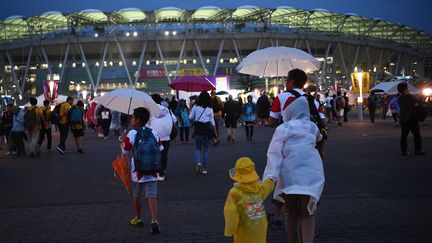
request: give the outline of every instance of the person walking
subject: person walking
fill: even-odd
[[[386,115],[389,108],[389,99],[387,94],[385,93],[384,93],[380,103],[381,109],[381,118],[382,120],[386,120],[387,119],[387,115]]]
[[[46,135],[47,141],[47,151],[51,151],[52,143],[52,129],[50,117],[51,117],[51,113],[50,104],[49,100],[45,100],[43,103],[44,106],[42,110],[41,121],[41,126],[39,135],[38,148],[38,154],[42,153],[41,152],[41,147]]]
[[[122,144],[123,154],[126,155],[130,158],[130,169],[133,193],[133,204],[136,216],[129,221],[132,226],[142,227],[144,224],[141,211],[142,207],[142,203],[141,196],[144,190],[145,197],[147,200],[151,218],[150,227],[151,225],[151,233],[156,234],[160,233],[160,226],[158,220],[157,184],[158,180],[157,170],[144,170],[147,169],[160,167],[160,152],[163,148],[157,132],[146,126],[150,118],[150,113],[146,108],[140,107],[133,110],[131,124],[134,129],[130,130],[123,140]],[[143,165],[148,165],[147,168]]]
[[[335,113],[337,117],[337,122],[339,126],[342,126],[344,118],[345,110],[344,112],[345,106],[346,106],[344,97],[341,96],[341,91],[337,91],[337,96],[334,100]]]
[[[13,119],[14,115],[13,108],[13,104],[9,103],[8,105],[7,103],[6,109],[3,113],[1,119],[0,128],[2,131],[2,133],[5,138],[7,145],[7,151],[6,155],[8,155],[12,153],[11,146],[12,142],[10,138],[11,132],[13,125]]]
[[[248,141],[252,141],[253,134],[254,132],[254,128],[256,121],[256,105],[252,102],[253,98],[250,94],[247,98],[247,103],[244,104],[243,109],[243,113],[245,125],[246,136]]]
[[[327,120],[328,123],[333,123],[332,111],[331,98],[332,97],[330,97],[328,92],[326,92],[325,95],[325,105],[324,103],[325,109]]]
[[[229,192],[224,207],[225,229],[223,234],[227,237],[233,237],[233,242],[238,243],[263,243],[267,242],[267,229],[268,223],[264,206],[264,202],[274,188],[274,184],[272,180],[268,179],[261,182],[260,178],[256,172],[254,163],[249,157],[242,157],[237,160],[235,167],[229,171],[231,179],[236,182]]]
[[[217,96],[215,91],[213,89],[211,92],[211,97],[212,101],[211,106],[213,110],[215,122],[216,130],[216,136],[219,137],[219,126],[222,121],[222,116],[223,104],[220,98]],[[216,146],[218,145],[219,141],[214,139],[213,140],[213,145]]]
[[[22,110],[18,107],[16,105],[13,109],[14,116],[13,117],[13,125],[11,131],[10,139],[12,143],[11,148],[11,155],[25,156],[24,136],[25,138],[24,117],[24,110]]]
[[[284,123],[278,126],[273,136],[267,152],[267,164],[264,171],[263,180],[270,178],[275,181],[280,189],[280,195],[284,201],[285,211],[285,227],[289,243],[308,242],[313,242],[315,230],[315,215],[317,211],[317,205],[323,191],[325,179],[323,165],[321,157],[316,147],[318,141],[320,141],[323,137],[315,123],[311,122],[308,102],[305,98],[301,97],[294,100],[283,112],[283,117]]]
[[[42,114],[41,110],[37,106],[37,100],[34,96],[29,99],[31,107],[29,107],[25,110],[24,119],[24,125],[28,138],[30,141],[30,155],[33,159],[37,154],[41,154],[38,148],[38,144],[41,124]]]
[[[115,136],[120,136],[121,124],[121,113],[117,111],[111,110],[112,117],[110,125],[110,130],[112,130],[113,131]]]
[[[401,95],[398,99],[398,103],[400,110],[400,115],[401,135],[400,144],[402,155],[405,156],[410,155],[407,149],[407,138],[410,130],[414,137],[414,146],[416,155],[422,155],[426,154],[422,150],[422,144],[420,131],[419,122],[416,117],[416,108],[419,104],[419,102],[413,95],[409,94],[408,85],[405,82],[399,83],[397,87],[398,91]]]
[[[77,152],[82,154],[83,152],[82,148],[84,133],[85,124],[84,119],[84,105],[83,101],[79,100],[76,105],[72,106],[71,110],[70,111],[70,121],[71,129],[75,142],[77,148]]]
[[[195,146],[195,151],[196,173],[207,174],[208,172],[208,162],[209,158],[208,149],[210,141],[216,134],[216,127],[214,119],[214,115],[213,110],[211,106],[211,97],[207,92],[203,91],[199,95],[197,103],[193,107],[189,116],[190,120],[193,121],[194,126]]]
[[[348,122],[348,114],[351,110],[351,106],[349,104],[349,99],[346,92],[345,91],[343,97],[345,101],[344,114],[344,123]]]
[[[68,97],[65,103],[60,104],[58,125],[60,133],[60,142],[56,149],[60,154],[65,154],[66,152],[66,139],[67,139],[70,127],[69,122],[70,121],[69,112],[73,103],[74,99],[72,97]]]
[[[184,99],[180,99],[178,106],[174,112],[177,117],[180,136],[180,142],[183,144],[188,143],[189,139],[189,129],[191,125],[189,117],[189,110]]]
[[[228,134],[227,138],[227,142],[234,142],[235,140],[235,134],[240,116],[241,112],[241,106],[239,106],[238,102],[234,101],[232,96],[230,95],[229,95],[227,100],[224,105],[225,123],[225,127],[227,128]]]
[[[367,97],[367,102],[370,115],[370,120],[373,124],[375,121],[375,117],[377,102],[378,104],[377,97],[375,95],[375,91],[372,90],[370,93],[368,99]]]
[[[263,126],[267,125],[267,119],[269,118],[270,102],[268,97],[266,94],[266,92],[263,92],[261,96],[258,99],[256,105],[258,121],[258,125],[261,126]]]
[[[111,111],[107,108],[103,106],[101,107],[100,114],[101,118],[100,121],[100,125],[102,129],[103,135],[103,137],[105,140],[109,138],[110,127],[111,123],[112,117]]]
[[[390,110],[391,108],[392,116],[395,122],[395,126],[399,126],[400,110],[398,102],[398,100],[400,96],[399,92],[395,97],[392,98],[389,104]]]
[[[170,136],[175,123],[177,122],[177,118],[175,116],[169,109],[167,106],[163,105],[163,101],[162,97],[158,94],[154,94],[151,96],[154,102],[158,104],[160,109],[161,109],[161,113],[157,116],[152,115],[149,122],[147,126],[153,130],[156,131],[160,138],[163,148],[161,152],[161,160],[162,170],[159,174],[161,180],[163,181],[166,178],[168,159],[168,154],[170,146],[171,137]]]

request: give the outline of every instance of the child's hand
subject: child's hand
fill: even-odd
[[[142,173],[138,172],[137,173],[137,179],[140,180],[144,175]]]

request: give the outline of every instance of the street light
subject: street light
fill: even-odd
[[[359,85],[359,96],[357,101],[358,105],[358,119],[359,121],[363,121],[363,113],[362,106],[363,108],[362,102],[363,104],[362,86],[363,73],[364,72],[361,71],[357,72],[357,78]]]

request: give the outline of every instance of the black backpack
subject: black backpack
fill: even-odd
[[[61,103],[57,105],[56,105],[51,114],[50,121],[51,119],[51,123],[55,124],[59,124],[58,123],[62,117],[61,118],[60,111],[61,105],[65,103]]]
[[[310,120],[316,125],[323,136],[325,138],[327,138],[327,129],[322,123],[321,118],[319,114],[318,110],[315,105],[315,100],[316,100],[312,95],[308,94],[301,95],[300,93],[294,90],[288,91],[291,93],[297,98],[303,96],[307,99],[309,107],[310,113]]]

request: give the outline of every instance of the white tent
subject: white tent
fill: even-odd
[[[402,82],[403,81],[395,81],[393,82],[381,82],[371,89],[371,91],[373,90],[376,92],[380,92],[385,93],[389,95],[395,95],[398,93],[397,88],[398,84]],[[419,94],[419,90],[414,86],[412,84],[408,83],[408,87],[410,94]]]
[[[67,97],[67,96],[62,95],[58,95],[58,97],[54,100],[54,104],[58,104],[66,101]],[[37,97],[36,96],[37,102],[37,106],[43,106],[43,103],[45,99],[44,94],[42,94]],[[25,104],[24,107],[30,106],[30,103],[29,102]]]

